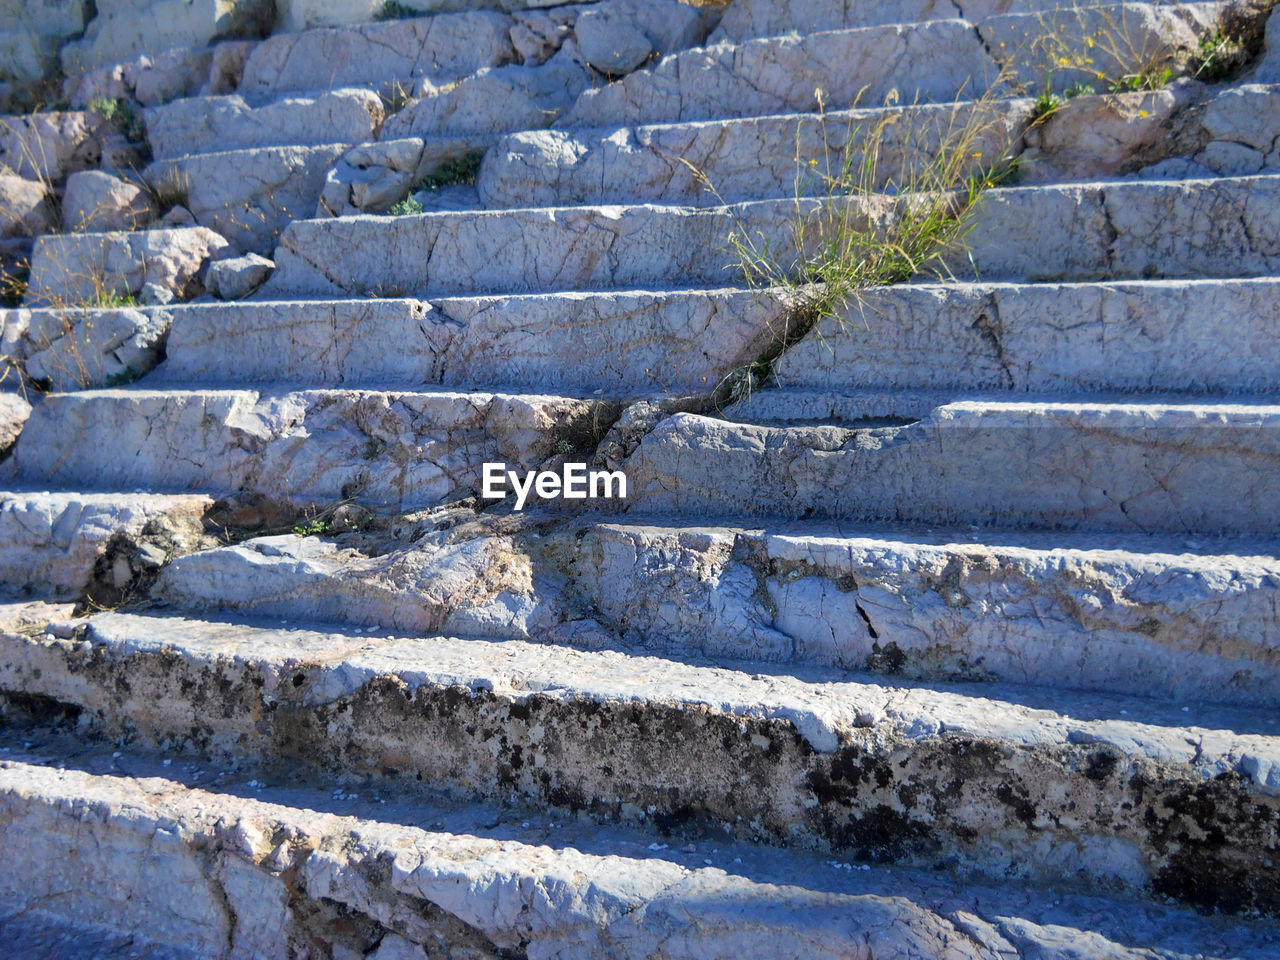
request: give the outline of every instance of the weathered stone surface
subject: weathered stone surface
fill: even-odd
[[[558,125],[565,127],[686,121],[817,110],[816,90],[822,89],[826,104],[837,109],[881,104],[893,89],[901,102],[951,100],[963,89],[967,95],[978,96],[999,71],[971,26],[961,21],[951,20],[914,25],[896,25],[749,41],[737,46],[724,43],[671,55],[652,67],[607,86],[585,91]]]
[[[165,366],[158,374],[173,383],[434,384],[465,389],[497,384],[537,391],[563,388],[566,393],[681,391],[708,392],[730,371],[756,357],[782,329],[779,304],[744,292],[711,290],[678,295],[646,292],[464,298],[431,301],[375,300],[246,303],[237,306],[193,305],[176,311]]]
[[[1263,176],[1254,178],[1099,184],[1045,188],[1030,187],[988,191],[983,197],[965,256],[955,258],[956,271],[975,270],[985,279],[1074,280],[1267,276],[1280,272],[1280,219],[1272,214],[1280,205],[1280,176]]]
[[[95,566],[108,550],[112,554],[101,575],[110,580],[119,575],[126,586],[131,576],[132,544],[149,539],[158,542],[187,544],[190,550],[199,542],[200,517],[212,502],[203,496],[176,497],[149,495],[42,493],[5,493],[0,500],[0,588],[7,594],[59,599],[79,597],[93,579]],[[117,557],[121,559],[122,568],[114,569]]]
[[[770,200],[704,209],[650,206],[597,206],[431,214],[390,218],[296,221],[284,229],[274,257],[279,268],[268,284],[272,296],[332,296],[362,292],[424,295],[581,290],[680,283],[690,285],[731,283],[737,279],[729,232],[747,230],[785,264],[798,211],[809,217],[826,216],[818,200]],[[1000,280],[1069,281],[1185,277],[1241,277],[1269,275],[1280,266],[1280,176],[1170,182],[1121,182],[992,189],[983,194],[965,245],[948,258],[953,276]],[[893,197],[850,199],[878,231],[885,230],[893,215]]]
[[[30,405],[21,395],[10,393],[0,393],[0,455],[7,455],[20,434],[31,409]]]
[[[18,445],[13,462],[16,475],[34,484],[82,485],[99,489],[205,490],[221,493],[249,490],[272,495],[329,502],[355,498],[401,510],[435,503],[460,487],[479,489],[482,462],[500,460],[529,469],[569,448],[591,442],[603,414],[596,403],[556,397],[447,392],[423,393],[341,390],[264,393],[246,390],[157,391],[135,389],[49,396],[35,413],[39,442]],[[84,436],[112,436],[110,449],[85,447]]]
[[[67,111],[0,117],[0,163],[19,176],[55,182],[60,181],[67,173],[96,166],[101,158],[101,144],[98,129],[102,125],[100,117],[91,112]]]
[[[426,141],[420,138],[393,139],[361,144],[348,151],[327,171],[324,188],[317,204],[315,217],[346,216],[359,213],[383,213],[396,203],[409,195],[413,187],[444,164],[483,150],[489,137],[434,138]]]
[[[1270,904],[1275,884],[1263,861],[1274,854],[1280,753],[1264,712],[1190,707],[974,683],[961,689],[889,688],[822,673],[807,681],[610,652],[594,653],[516,641],[384,638],[112,614],[50,626],[55,640],[1,634],[0,683],[82,707],[83,722],[107,733],[129,730],[146,742],[194,743],[215,756],[285,757],[350,775],[434,782],[474,796],[506,795],[630,820],[683,809],[688,826],[833,846],[859,857],[870,855],[1005,878],[1055,876],[1065,856],[1075,878],[1137,888],[1150,885],[1198,903]],[[214,689],[227,710],[193,722],[192,703]],[[1214,882],[1190,889],[1184,880],[1189,869]],[[884,804],[900,812],[885,822]],[[1173,853],[1166,838],[1184,838]]]
[[[1027,131],[1018,169],[1020,182],[1048,182],[1107,178],[1132,172],[1163,156],[1175,127],[1174,118],[1196,100],[1203,88],[1195,82],[1180,82],[1156,92],[1077,97],[1066,101],[1043,122],[1031,126]]]
[[[1249,84],[1226,88],[1207,103],[1192,133],[1197,147],[1191,157],[1171,159],[1139,171],[1138,177],[1177,176],[1184,167],[1190,176],[1229,175],[1244,175],[1280,171],[1280,87]]]
[[[599,72],[611,76],[626,75],[641,65],[655,53],[654,47],[644,32],[628,19],[616,16],[609,10],[588,10],[576,21],[574,32],[578,45],[586,62]]]
[[[1008,0],[989,2],[965,2],[962,9],[950,0],[899,0],[871,5],[857,4],[833,4],[824,0],[733,0],[710,39],[713,43],[726,39],[735,42],[761,37],[778,36],[792,32],[809,33],[847,28],[963,17],[973,19],[993,13],[1002,13],[1015,4]]]
[[[57,64],[57,40],[26,31],[0,30],[0,82],[35,83],[55,72]]]
[[[46,235],[38,239],[33,253],[28,303],[38,305],[73,306],[92,303],[105,296],[141,295],[149,285],[182,298],[201,293],[200,278],[207,261],[233,253],[225,238],[202,226],[151,230],[132,233],[97,233]]]
[[[96,5],[96,15],[88,25],[83,38],[66,44],[60,52],[64,72],[69,75],[81,73],[102,65],[129,61],[143,54],[155,55],[179,48],[205,47],[216,39],[258,36],[269,30],[274,16],[273,4],[260,0],[164,0],[155,3],[143,0],[100,0]]]
[[[759,393],[745,414],[772,421],[797,416],[787,399],[810,403],[802,411],[820,422],[824,417],[849,426],[754,426],[687,414],[672,415],[650,433],[624,467],[633,484],[628,510],[729,515],[837,516],[861,520],[1094,530],[1275,534],[1280,530],[1268,506],[1280,493],[1272,488],[1280,441],[1280,408],[1262,404],[959,401],[942,405],[906,426],[858,426],[859,404],[841,410],[838,399]],[[861,416],[893,416],[892,400],[887,409],[874,409]]]
[[[140,229],[150,223],[157,215],[155,201],[143,187],[100,171],[83,171],[69,175],[62,201],[63,228],[68,231],[81,232],[93,232]]]
[[[342,89],[313,98],[284,99],[258,108],[251,108],[242,96],[232,95],[186,99],[145,111],[148,140],[157,159],[209,152],[220,152],[266,146],[296,146],[359,142],[371,139],[382,121],[383,107],[381,100],[372,91],[360,89]]]
[[[44,183],[14,175],[0,174],[0,237],[34,236],[44,232],[52,226],[54,217],[48,201],[47,188]]]
[[[409,89],[422,77],[439,83],[457,80],[484,67],[510,62],[516,56],[509,35],[509,19],[493,11],[466,11],[427,18],[280,34],[267,38],[254,49],[245,63],[240,92],[249,99],[271,97],[287,91],[318,91],[354,86]]]
[[[676,657],[705,656],[791,665],[816,664],[926,681],[993,680],[1158,697],[1179,702],[1219,702],[1266,707],[1280,692],[1276,629],[1271,616],[1280,579],[1273,543],[1229,542],[1189,555],[1184,539],[1023,535],[906,536],[838,533],[833,526],[813,524],[779,533],[723,528],[603,524],[549,528],[543,523],[531,534],[436,532],[415,535],[413,544],[386,553],[342,541],[272,537],[178,558],[161,573],[154,596],[181,609],[332,622],[411,633],[505,638],[595,647],[615,644]]]
[[[156,161],[144,171],[144,177],[159,194],[182,197],[197,223],[224,236],[242,250],[268,253],[281,229],[295,218],[311,214],[324,187],[326,170],[347,148],[341,143],[320,146],[263,147],[218,153],[195,154]]]
[[[71,37],[84,30],[87,0],[0,0],[0,29],[11,30],[23,30],[56,37]]]
[[[1142,951],[1122,945],[1138,937],[1176,955],[1209,954],[1220,943],[1239,956],[1253,956],[1269,932],[1227,928],[1186,910],[1052,890],[1052,908],[1043,888],[947,883],[925,872],[859,868],[802,854],[776,855],[728,842],[694,844],[692,853],[633,831],[590,831],[534,814],[521,823],[482,808],[420,803],[415,809],[437,819],[432,831],[395,822],[401,811],[346,792],[338,805],[327,791],[268,788],[242,778],[202,790],[194,764],[165,767],[130,756],[121,763],[103,753],[63,771],[40,745],[0,767],[0,817],[19,842],[6,849],[8,861],[28,863],[27,883],[10,882],[0,896],[17,918],[3,926],[8,943],[57,946],[59,933],[73,943],[122,944],[150,960],[193,946],[208,958],[251,953],[283,956],[319,940],[377,960],[418,959],[437,946],[467,947],[471,957],[494,957],[508,944],[526,943],[530,957],[586,955],[614,960],[663,954],[679,960],[703,960],[762,948],[781,960],[926,956],[956,960],[1017,956],[1067,960],[1085,942],[1094,958],[1142,960]],[[72,923],[48,914],[46,889],[75,890]],[[89,879],[71,883],[72,854],[94,858]],[[159,955],[147,951],[157,939],[170,945]]]
[[[1007,390],[1045,394],[1090,391],[1174,391],[1245,395],[1274,394],[1280,386],[1275,373],[1280,364],[1270,332],[1280,320],[1280,282],[1265,280],[1144,281],[1109,284],[924,284],[867,290],[838,317],[822,322],[809,337],[791,347],[774,366],[777,381],[785,388],[832,390]]]
[[[973,168],[982,170],[1019,151],[1021,130],[1031,112],[1030,100],[1014,99],[981,104],[833,111],[825,119],[805,114],[644,126],[635,128],[530,131],[507,135],[488,152],[476,184],[483,202],[489,207],[644,202],[714,205],[726,201],[795,196],[797,188],[797,162],[815,161],[818,170],[839,169],[851,131],[862,141],[873,126],[884,125],[878,148],[879,175],[873,186],[881,188],[935,152],[939,145],[960,139],[967,123],[980,133],[971,145]],[[801,175],[800,191],[811,192],[818,186],[814,174]],[[860,154],[855,148],[850,158],[856,165]]]
[[[511,64],[482,70],[456,81],[422,79],[415,88],[415,100],[387,121],[383,133],[386,138],[450,136],[487,134],[492,137],[503,132],[549,126],[592,82],[595,74],[586,66],[573,41],[566,41],[560,50],[547,62],[534,66]]]
[[[205,283],[207,289],[215,296],[223,300],[237,300],[248,296],[261,286],[274,268],[273,262],[256,254],[251,253],[242,257],[225,259],[212,263],[207,272]]]
[[[126,307],[95,310],[71,308],[0,310],[4,332],[2,345],[5,362],[27,379],[45,384],[57,390],[71,390],[102,385],[123,378],[131,378],[149,371],[158,361],[170,323],[170,316],[166,310]]]
[[[1254,78],[1259,83],[1280,83],[1280,20],[1274,14],[1274,9],[1267,22],[1265,34],[1265,44],[1263,57]]]

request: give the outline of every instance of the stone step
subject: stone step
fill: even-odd
[[[769,424],[733,422],[692,414],[674,414],[658,424],[622,466],[630,481],[627,511],[707,516],[837,517],[860,521],[901,521],[919,524],[975,524],[985,527],[1134,532],[1280,534],[1280,475],[1275,468],[1280,449],[1280,406],[1240,401],[962,400],[927,408],[930,398],[844,397],[779,390],[757,393],[739,414]]]
[[[120,591],[132,585],[140,572],[154,574],[172,555],[210,545],[202,537],[202,517],[213,502],[203,495],[167,496],[147,493],[111,494],[6,491],[0,494],[0,592],[9,597],[32,597],[62,600],[79,598],[93,581]]]
[[[255,46],[246,59],[238,93],[253,103],[267,103],[289,93],[327,91],[348,87],[372,87],[389,94],[395,89],[408,90],[421,78],[428,77],[440,82],[454,81],[485,68],[514,61],[518,55],[511,38],[512,19],[496,10],[471,10],[388,22],[312,29],[272,35]]]
[[[268,254],[283,228],[293,220],[312,217],[325,186],[327,170],[349,149],[350,143],[328,143],[321,145],[297,146],[268,146],[212,153],[195,153],[154,162],[143,171],[146,180],[159,195],[173,198],[187,207],[200,225],[206,226],[232,241],[240,250]]]
[[[146,131],[153,157],[159,159],[271,146],[318,146],[337,142],[358,143],[373,139],[384,116],[384,104],[373,91],[347,87],[312,98],[287,98],[254,109],[241,95],[206,96],[182,99],[144,111]],[[235,176],[235,171],[227,171],[226,176]]]
[[[1280,816],[1280,744],[1272,711],[1244,711],[984,684],[948,688],[879,686],[838,674],[815,674],[805,679],[645,657],[575,651],[552,645],[431,638],[408,639],[119,614],[50,624],[47,634],[1,633],[0,686],[51,708],[61,704],[79,716],[78,730],[250,763],[293,763],[395,785],[430,784],[477,798],[511,800],[604,818],[661,823],[839,851],[843,855],[929,867],[944,863],[961,874],[1147,891],[1206,907],[1275,909],[1276,824]]]
[[[780,304],[745,291],[720,289],[673,293],[657,291],[411,300],[254,301],[167,308],[171,321],[165,362],[147,383],[152,385],[288,383],[311,386],[396,384],[401,387],[431,385],[492,390],[497,385],[531,391],[561,390],[582,393],[710,392],[729,372],[757,358],[783,325]]]
[[[407,804],[362,785],[323,790],[288,777],[211,772],[201,764],[86,746],[26,730],[0,747],[0,816],[12,837],[3,854],[0,930],[18,956],[72,955],[170,957],[290,956],[323,946],[335,956],[367,956],[377,960],[434,955],[588,955],[609,960],[663,956],[694,960],[767,950],[777,960],[829,960],[860,956],[1071,959],[1084,945],[1093,956],[1137,960],[1154,955],[1265,958],[1276,927],[1269,920],[1207,917],[1183,907],[1020,885],[961,883],[946,875],[848,862],[710,837],[683,844],[662,831],[593,827],[545,813],[460,804],[439,798]]]
[[[867,158],[876,161],[875,189],[911,181],[913,171],[929,170],[941,151],[971,153],[969,172],[997,171],[1012,161],[1018,183],[1051,183],[1135,175],[1144,178],[1234,176],[1280,171],[1280,86],[1253,84],[1229,87],[1217,93],[1196,82],[1181,81],[1158,91],[1072,97],[1032,124],[1034,100],[1023,98],[888,107],[625,127],[526,131],[505,136],[488,151],[476,182],[481,200],[489,208],[647,202],[707,206],[727,202],[823,193],[823,174],[839,174],[846,158],[855,172]],[[868,143],[876,145],[870,157],[864,151]]]
[[[1054,16],[1072,8],[1055,0],[902,0],[872,5],[833,3],[829,0],[734,0],[710,38],[711,43],[725,40],[739,42],[752,38],[778,36],[791,33],[808,33],[883,24],[914,22],[957,17],[975,22],[999,15],[1025,13]]]
[[[434,503],[460,487],[479,489],[482,463],[500,460],[527,470],[554,456],[595,445],[616,416],[610,403],[548,396],[481,393],[354,390],[189,390],[109,389],[49,395],[34,413],[8,469],[19,482],[90,490],[142,488],[159,492],[202,491],[221,495],[245,491],[291,499],[329,503],[350,499],[402,510]],[[86,444],[85,437],[110,437],[110,444]]]
[[[1272,278],[1241,280],[1160,280],[1094,284],[911,284],[867,289],[838,315],[821,321],[807,337],[790,347],[773,366],[776,381],[784,388],[802,390],[1004,390],[1038,393],[1080,393],[1092,391],[1180,391],[1209,394],[1270,394],[1280,389],[1280,357],[1270,332],[1280,320],[1280,282]]]
[[[489,150],[476,181],[481,200],[489,208],[505,208],[650,202],[707,206],[728,202],[813,193],[821,173],[840,172],[843,150],[851,136],[863,143],[873,130],[883,132],[878,157],[880,174],[873,186],[880,190],[915,163],[929,163],[940,146],[961,138],[967,126],[977,131],[972,169],[989,170],[1019,150],[1022,130],[1032,114],[1033,100],[1016,97],[987,104],[923,105],[831,112],[827,114],[794,114],[631,127],[525,131],[504,137]],[[810,159],[818,161],[818,175],[803,166]]]
[[[366,293],[394,297],[562,291],[671,285],[726,285],[739,281],[727,237],[748,232],[760,246],[767,241],[780,264],[795,259],[788,250],[797,216],[821,218],[823,207],[817,200],[769,200],[705,209],[649,205],[577,207],[423,214],[399,217],[358,216],[293,222],[286,227],[273,257],[278,267],[260,295],[281,299],[297,297],[332,298]],[[1194,277],[1251,277],[1277,274],[1280,265],[1280,175],[1195,180],[1125,181],[990,189],[982,195],[963,249],[950,256],[952,274],[959,279],[1072,281]],[[892,218],[893,197],[875,196],[849,200],[882,224]]]
[[[900,103],[951,101],[962,95],[978,97],[1010,78],[1021,84],[1041,84],[1048,69],[1064,87],[1079,79],[1120,76],[1174,62],[1179,51],[1195,51],[1200,37],[1214,33],[1227,6],[1221,3],[1157,4],[1130,3],[1062,9],[1050,14],[997,15],[975,21],[947,19],[751,39],[738,44],[722,43],[669,55],[652,68],[582,94],[557,127],[631,125],[816,111],[822,102],[831,109],[878,105],[891,98]],[[1069,54],[1093,59],[1087,71],[1058,63]],[[1109,31],[1124,43],[1087,42]],[[1036,45],[1048,33],[1057,38],[1053,45]]]
[[[1273,615],[1280,589],[1280,545],[1274,541],[992,532],[849,529],[829,523],[771,524],[765,530],[691,525],[599,523],[543,520],[513,531],[467,525],[423,532],[388,549],[365,537],[267,537],[177,557],[161,571],[152,596],[176,608],[211,615],[309,619],[411,633],[509,638],[590,647],[624,644],[627,649],[674,657],[707,656],[838,667],[915,680],[984,680],[1262,707],[1280,703],[1280,636]]]

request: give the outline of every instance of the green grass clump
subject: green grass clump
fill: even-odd
[[[389,208],[389,214],[396,216],[419,214],[423,213],[424,209],[421,203],[415,198],[411,196],[398,201]]]
[[[393,0],[386,0],[374,15],[374,21],[390,21],[417,17],[422,16],[421,12]]]
[[[121,99],[98,98],[90,102],[89,109],[100,115],[103,120],[115,124],[130,142],[140,142],[144,140],[146,133],[143,119],[132,102]]]
[[[475,182],[484,155],[482,151],[474,151],[444,162],[418,184],[415,189],[435,190],[457,185],[469,185]]]

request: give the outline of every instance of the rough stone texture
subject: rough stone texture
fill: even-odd
[[[95,167],[101,158],[102,146],[98,130],[102,125],[101,118],[93,112],[67,111],[0,117],[0,163],[19,176],[53,182],[59,182],[68,172]]]
[[[316,209],[316,217],[345,216],[360,213],[383,213],[410,194],[411,188],[447,162],[459,159],[483,149],[489,137],[433,138],[427,141],[420,138],[393,139],[361,144],[348,151],[327,171],[325,184]]]
[[[92,232],[139,229],[150,223],[157,215],[156,205],[151,195],[141,186],[100,171],[83,171],[69,175],[62,201],[63,230],[79,232]]]
[[[49,230],[54,218],[48,201],[46,185],[38,180],[28,180],[16,175],[0,174],[0,237],[34,236]]]
[[[1099,184],[1045,188],[1030,187],[988,191],[982,200],[965,256],[955,258],[955,270],[974,270],[985,279],[1013,279],[1033,281],[1266,276],[1280,271],[1280,218],[1271,215],[1280,203],[1280,176],[1254,178]]]
[[[210,265],[206,276],[205,285],[212,294],[222,300],[237,300],[248,296],[261,286],[274,268],[274,263],[264,257],[252,253],[243,257],[233,258],[217,261]]]
[[[1255,75],[1255,81],[1262,83],[1280,83],[1280,19],[1275,16],[1274,11],[1268,19],[1265,35],[1265,46],[1262,60]]]
[[[265,146],[296,146],[359,142],[373,137],[383,118],[383,103],[371,90],[343,89],[312,98],[285,99],[254,109],[239,95],[191,98],[145,111],[148,139],[156,159],[208,152],[220,152]]]
[[[0,455],[7,455],[16,441],[31,410],[30,404],[20,395],[4,392],[0,397]]]
[[[127,0],[98,0],[95,17],[88,25],[83,38],[67,44],[60,50],[63,72],[71,76],[103,65],[129,61],[143,54],[160,54],[173,49],[203,47],[218,39],[261,35],[269,29],[274,15],[273,4],[260,0]]]
[[[925,681],[992,680],[1150,696],[1181,702],[1221,702],[1266,707],[1280,690],[1277,633],[1271,616],[1280,584],[1280,566],[1273,556],[1248,556],[1275,545],[1227,542],[1215,548],[1232,553],[1187,553],[1182,539],[1022,537],[839,535],[832,526],[811,525],[781,533],[719,528],[601,524],[524,534],[432,532],[389,552],[294,536],[267,538],[179,558],[163,570],[154,595],[180,609],[344,623],[405,632],[566,642],[578,646],[616,645],[678,657],[705,656],[755,662],[825,665]]]
[[[459,79],[484,67],[508,63],[516,56],[509,35],[510,20],[504,15],[489,11],[469,11],[426,18],[364,25],[342,29],[319,29],[273,35],[258,45],[245,62],[240,92],[251,100],[273,96],[286,91],[320,91],[352,86],[411,88],[422,77],[441,83]]]
[[[1046,121],[1028,128],[1018,170],[1020,182],[1055,182],[1065,180],[1101,179],[1129,173],[1143,166],[1166,149],[1174,129],[1174,117],[1196,100],[1203,88],[1195,82],[1181,81],[1159,91],[1095,97],[1087,96],[1066,100]],[[1257,172],[1241,170],[1235,173]]]
[[[972,19],[996,13],[1010,12],[1017,4],[1008,0],[963,3],[963,13],[959,5],[948,0],[899,0],[871,5],[863,4],[833,4],[824,0],[733,0],[710,39],[715,42],[725,39],[736,42],[759,37],[779,36],[793,31],[806,33],[893,23],[902,23],[967,16]]]
[[[828,845],[859,857],[887,857],[923,865],[944,861],[961,873],[1033,879],[1054,876],[1066,862],[1079,881],[1164,891],[1198,904],[1273,904],[1275,881],[1261,867],[1276,847],[1280,758],[1264,712],[1156,705],[1146,702],[981,684],[959,690],[885,687],[826,675],[807,681],[607,652],[592,653],[514,641],[385,638],[107,614],[50,626],[54,640],[1,633],[0,684],[81,707],[83,721],[109,734],[127,731],[145,743],[189,744],[218,757],[286,758],[359,776],[445,784],[474,796],[515,795],[536,803],[636,820],[662,813],[691,828],[728,826],[733,833]],[[227,710],[193,722],[193,705],[214,689]]]
[[[1105,284],[926,284],[870,290],[785,353],[774,368],[778,383],[787,388],[830,390],[1008,390],[1043,394],[1088,391],[1183,391],[1191,393],[1274,394],[1280,386],[1275,375],[1280,363],[1270,331],[1280,322],[1280,283],[1271,279],[1146,281]]]
[[[29,482],[122,489],[205,490],[221,493],[250,490],[273,495],[330,502],[353,498],[402,510],[434,503],[461,486],[479,489],[481,463],[501,460],[528,470],[569,447],[591,444],[602,413],[596,403],[553,397],[441,392],[429,393],[327,390],[269,393],[209,390],[160,392],[136,389],[51,396],[34,413],[39,442],[18,446],[13,462],[16,475]],[[109,450],[86,448],[84,436],[112,436]]]
[[[604,87],[584,92],[558,125],[563,127],[701,120],[817,110],[815,90],[821,87],[828,105],[837,109],[881,103],[893,88],[902,102],[953,99],[961,89],[976,97],[999,72],[971,26],[960,21],[939,21],[917,25],[897,25],[749,41],[738,46],[721,44],[670,55],[651,68]]]
[[[74,306],[93,302],[103,295],[138,295],[145,303],[149,297],[158,298],[165,293],[181,298],[201,293],[200,276],[208,260],[228,255],[233,251],[224,238],[204,227],[153,229],[135,233],[93,233],[45,236],[38,239],[33,253],[28,303]]]
[[[324,187],[327,168],[347,149],[345,144],[333,143],[321,146],[295,146],[263,147],[228,152],[196,154],[157,161],[144,170],[144,177],[159,194],[181,197],[197,223],[222,235],[240,249],[269,254],[280,230],[295,219],[311,214]]]
[[[426,295],[571,290],[669,283],[674,276],[687,285],[733,282],[736,270],[727,242],[730,232],[746,230],[770,243],[775,255],[786,262],[797,203],[773,199],[700,210],[651,206],[598,206],[432,214],[391,218],[296,221],[284,229],[274,258],[280,267],[268,285],[273,295],[329,296],[365,292]],[[998,280],[1070,281],[1184,277],[1247,277],[1275,273],[1280,260],[1280,176],[1210,180],[1129,182],[992,189],[983,194],[965,248],[949,258],[954,277]],[[893,215],[893,198],[851,198],[874,224],[886,224]],[[801,200],[798,209],[811,217],[823,216],[818,200]]]
[[[0,82],[34,83],[46,78],[57,69],[57,40],[26,31],[0,30]]]
[[[1189,157],[1176,157],[1140,170],[1137,175],[1141,177],[1239,175],[1280,171],[1280,89],[1274,86],[1247,84],[1224,89],[1207,103],[1192,132],[1196,144]]]
[[[1020,133],[1031,110],[1031,100],[1013,99],[987,105],[933,106],[830,112],[825,120],[804,114],[607,129],[528,131],[506,136],[488,152],[477,181],[481,199],[488,207],[644,202],[710,205],[749,199],[795,196],[798,157],[816,161],[820,170],[838,169],[850,131],[864,132],[885,122],[878,155],[880,176],[874,186],[880,189],[944,143],[957,138],[968,122],[980,131],[970,166],[982,170],[1019,151]],[[802,192],[810,192],[818,186],[813,176],[800,185]]]
[[[133,574],[130,567],[136,545],[150,541],[172,546],[175,542],[196,545],[201,517],[212,501],[202,496],[171,497],[149,494],[6,493],[0,501],[0,587],[6,594],[75,599],[81,595],[94,577],[96,567],[105,555],[103,577],[126,586]]]
[[[685,294],[633,293],[465,298],[432,301],[376,300],[290,302],[256,302],[234,306],[193,305],[176,312],[164,368],[157,372],[172,382],[340,384],[431,384],[472,389],[497,383],[529,390],[563,389],[567,393],[679,391],[708,392],[730,371],[754,358],[783,328],[778,304],[747,293],[715,290]]]
[[[47,385],[56,390],[71,390],[103,385],[123,378],[132,378],[150,370],[158,361],[171,321],[166,310],[126,307],[95,310],[77,308],[0,311],[3,322],[3,340],[0,344],[5,363],[27,380]]]
[[[483,70],[455,81],[425,78],[414,87],[415,100],[387,121],[382,135],[388,138],[451,136],[487,134],[491,137],[504,132],[549,126],[592,83],[594,76],[571,41],[567,41],[551,59],[538,65],[510,64]]]
[[[624,466],[634,488],[627,505],[630,510],[731,515],[838,516],[852,519],[993,525],[1096,530],[1274,534],[1280,531],[1267,506],[1280,492],[1272,489],[1280,434],[1275,407],[1245,404],[961,401],[940,406],[909,426],[858,426],[856,410],[831,412],[823,397],[815,397],[811,415],[850,422],[849,426],[764,427],[678,414],[658,425]],[[762,395],[755,415],[772,420],[794,417],[794,411],[769,407],[789,398]]]
[[[20,915],[3,927],[7,942],[49,944],[60,933],[73,943],[124,944],[147,960],[157,939],[185,960],[185,947],[208,957],[299,954],[315,941],[334,943],[334,955],[393,960],[424,957],[439,949],[491,958],[517,948],[531,957],[590,956],[615,960],[663,955],[678,960],[702,960],[765,948],[771,957],[811,960],[926,956],[948,960],[989,960],[995,956],[1069,960],[1086,943],[1091,956],[1111,960],[1142,960],[1146,951],[1124,945],[1139,938],[1175,955],[1212,954],[1218,946],[1248,960],[1263,957],[1265,935],[1232,934],[1187,911],[1055,891],[1055,909],[1046,911],[1029,888],[944,884],[921,872],[847,870],[803,855],[769,858],[749,848],[718,844],[715,867],[696,856],[628,833],[615,840],[535,817],[532,829],[438,804],[426,808],[441,818],[431,830],[397,824],[385,808],[348,793],[340,804],[319,791],[269,789],[241,784],[201,789],[184,770],[125,760],[140,776],[123,777],[104,755],[89,761],[102,772],[52,769],[53,759],[28,755],[0,766],[0,818],[19,841],[6,849],[9,879],[2,896]],[[75,923],[71,928],[43,911],[48,891],[74,889]],[[67,865],[91,857],[90,878],[72,883]]]

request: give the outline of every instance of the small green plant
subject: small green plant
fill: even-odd
[[[1212,34],[1201,37],[1196,52],[1191,60],[1192,74],[1195,78],[1207,83],[1219,83],[1231,77],[1247,56],[1244,46],[1240,41],[1220,28]]]
[[[143,373],[132,369],[127,369],[107,378],[104,384],[109,388],[125,386],[133,383],[140,379]]]
[[[293,527],[292,532],[299,537],[303,537],[326,534],[330,532],[331,524],[328,519],[318,517],[314,517]]]
[[[1077,81],[1066,88],[1063,93],[1063,98],[1068,100],[1083,96],[1090,96],[1096,94],[1096,88],[1091,84]]]
[[[130,142],[139,142],[145,139],[145,123],[131,101],[120,99],[99,98],[90,102],[89,109],[97,113],[103,120],[116,125]]]
[[[386,0],[374,15],[374,21],[389,21],[423,16],[421,12],[394,0]]]
[[[1160,69],[1137,73],[1123,75],[1111,81],[1109,88],[1111,92],[1133,92],[1145,90],[1153,91],[1158,90],[1167,85],[1175,77],[1172,68],[1165,67]]]
[[[473,151],[446,161],[419,182],[414,189],[436,190],[451,186],[474,184],[484,155],[482,151]]]
[[[419,214],[423,213],[424,208],[421,203],[415,198],[411,196],[398,201],[389,208],[389,214],[396,216]]]
[[[127,293],[123,294],[117,293],[108,288],[103,288],[96,292],[94,296],[80,305],[89,308],[119,308],[136,306],[138,302],[135,296]]]
[[[1031,118],[1032,122],[1043,121],[1062,106],[1059,97],[1049,90],[1043,90],[1036,98],[1033,105]]]

